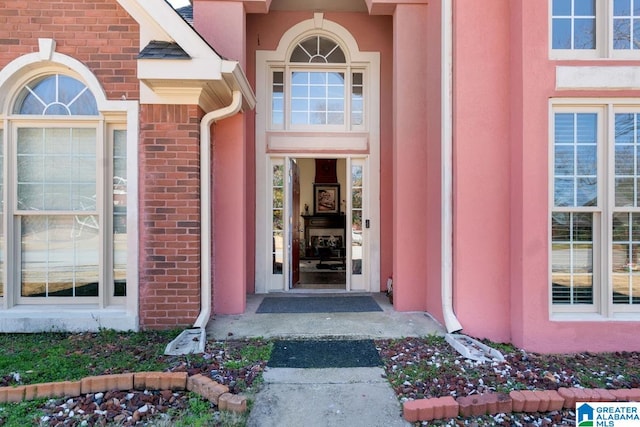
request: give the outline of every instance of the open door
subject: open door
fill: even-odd
[[[300,174],[299,167],[294,159],[290,159],[291,189],[292,204],[290,209],[291,239],[291,264],[290,269],[291,273],[290,288],[291,288],[300,282],[300,232],[301,228],[300,201]]]

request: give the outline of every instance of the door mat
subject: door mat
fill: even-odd
[[[366,312],[383,311],[374,299],[370,296],[350,296],[340,297],[333,296],[329,297],[265,297],[255,313],[323,313],[346,312]]]
[[[277,368],[337,368],[360,367],[375,367],[382,366],[382,362],[374,344],[373,340],[277,340],[274,344],[271,356],[266,366]]]

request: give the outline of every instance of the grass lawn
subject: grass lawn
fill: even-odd
[[[229,385],[233,393],[247,392],[253,383],[260,378],[260,373],[271,351],[271,344],[258,340],[239,342],[207,342],[207,352],[203,355],[167,356],[163,354],[166,346],[180,331],[117,332],[110,330],[103,330],[97,333],[78,333],[0,334],[0,386],[10,386],[81,379],[88,376],[149,371],[185,371],[191,374],[217,372],[219,382]],[[197,395],[184,392],[180,404],[168,409],[164,416],[152,424],[158,426],[243,426],[246,421],[244,417],[229,413],[221,415],[214,406]],[[39,420],[46,412],[48,399],[12,404],[0,404],[0,427],[43,425]],[[84,425],[78,420],[74,425]]]
[[[250,398],[262,382],[262,374],[273,348],[273,341],[258,338],[249,340],[207,341],[204,355],[168,356],[163,354],[166,346],[180,331],[150,331],[135,333],[104,330],[97,333],[82,333],[0,334],[0,386],[9,386],[80,379],[87,376],[148,371],[186,372],[189,376],[201,373],[228,387],[232,393],[243,393]],[[512,390],[554,390],[560,387],[614,388],[640,388],[640,352],[590,353],[544,355],[527,352],[507,344],[484,342],[504,353],[505,361],[488,363],[473,362],[461,356],[438,335],[419,338],[374,341],[384,364],[385,374],[400,401],[441,396],[459,397],[479,393],[508,393]],[[219,412],[215,406],[196,395],[184,392],[172,397],[172,403],[152,417],[150,413],[145,420],[158,427],[216,426],[239,427],[246,425],[247,414],[239,417],[235,414]],[[42,400],[0,405],[0,427],[50,426],[56,424],[42,422],[42,416],[55,414],[66,400]],[[452,422],[475,423],[479,425],[543,425],[519,421],[515,418],[503,423],[491,419],[474,419],[443,420],[429,425],[448,425]],[[121,426],[130,424],[91,421],[85,424],[77,414],[70,426],[96,425]],[[538,414],[541,420],[551,414]],[[555,414],[562,420],[568,414]]]

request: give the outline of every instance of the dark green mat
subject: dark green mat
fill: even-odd
[[[352,296],[308,297],[265,297],[255,313],[322,313],[345,312],[362,312],[383,311],[374,299],[370,296]]]
[[[373,367],[382,366],[382,362],[372,340],[280,340],[275,342],[271,357],[266,366],[270,367],[287,368],[335,368],[358,367]]]

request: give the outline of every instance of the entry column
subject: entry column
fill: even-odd
[[[247,269],[247,172],[245,115],[239,114],[214,124],[212,135],[212,177],[213,245],[212,273],[213,295],[213,312],[219,314],[236,314],[243,313],[246,307]],[[245,10],[242,2],[228,1],[195,1],[194,2],[194,27],[222,57],[238,61],[244,69],[246,65],[246,54],[245,43],[246,37]]]

